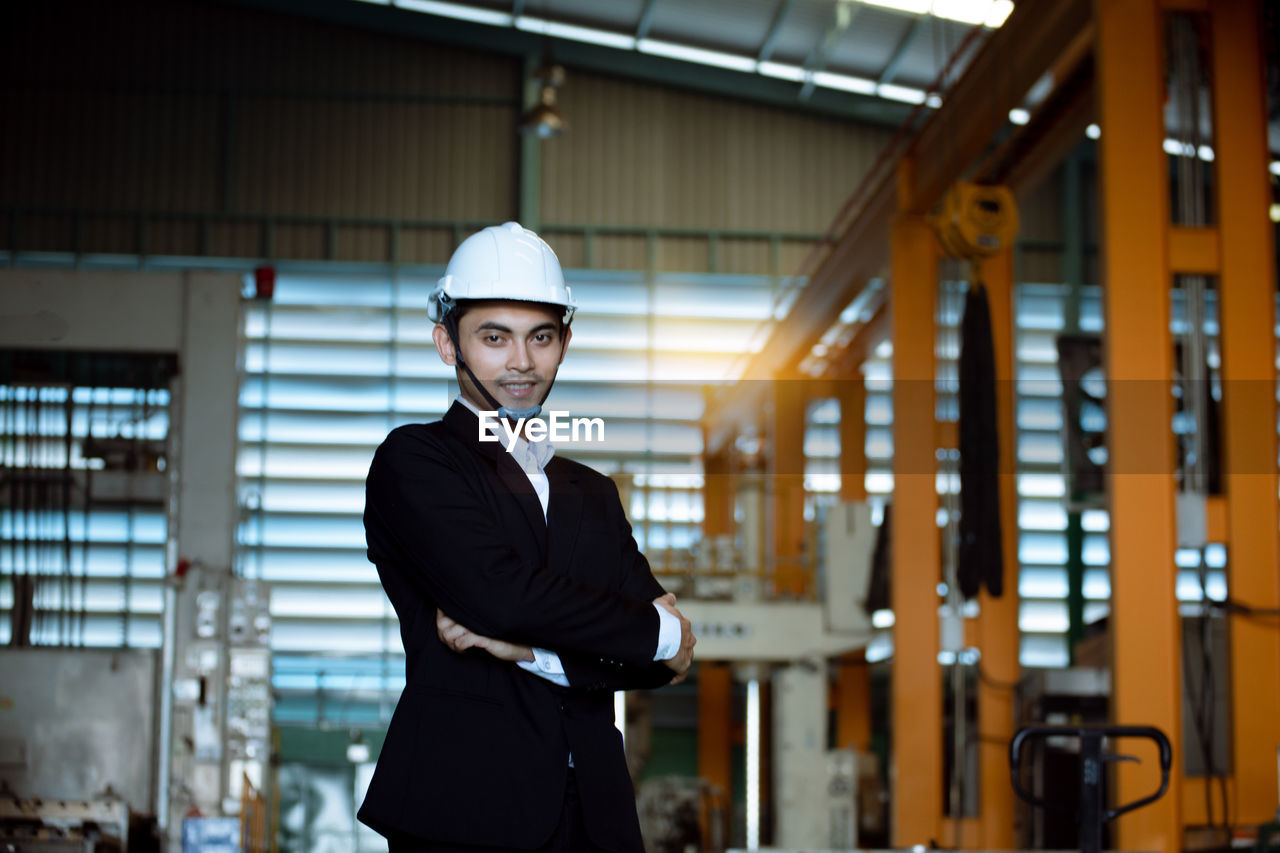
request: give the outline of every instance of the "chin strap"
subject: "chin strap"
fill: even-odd
[[[458,338],[456,317],[453,311],[448,311],[442,320],[455,349],[455,357],[457,364],[461,366],[489,405],[496,411],[499,417],[512,423],[536,417],[541,413],[542,405],[549,395],[554,384],[554,377],[539,403],[522,409],[514,409],[500,404],[470,368],[463,358]],[[565,342],[562,334],[561,359],[563,358]],[[564,323],[563,328],[568,329],[568,323]]]

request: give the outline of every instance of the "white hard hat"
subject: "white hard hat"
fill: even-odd
[[[457,301],[489,299],[528,301],[562,306],[565,310],[563,321],[569,323],[576,308],[558,260],[552,248],[535,233],[516,222],[507,222],[499,226],[487,227],[465,239],[454,252],[443,275],[432,292],[428,310],[432,321],[440,322]]]

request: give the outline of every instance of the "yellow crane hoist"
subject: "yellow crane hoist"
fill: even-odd
[[[983,185],[962,182],[954,185],[947,191],[934,223],[941,245],[948,255],[973,262],[1011,247],[1020,226],[1015,199],[1008,187],[1001,185]]]

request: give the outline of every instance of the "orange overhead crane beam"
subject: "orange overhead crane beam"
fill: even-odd
[[[749,360],[742,378],[770,380],[791,373],[838,315],[872,278],[882,274],[889,260],[890,228],[898,205],[897,164],[909,156],[915,163],[907,190],[910,213],[928,213],[951,183],[963,175],[1008,122],[1008,110],[1018,106],[1026,92],[1056,60],[1079,53],[1081,33],[1088,33],[1091,10],[1090,0],[1021,0],[1002,27],[992,33],[938,108],[917,132],[873,173],[846,215],[831,228],[836,237],[823,248],[824,256],[786,316],[775,328],[766,345]],[[705,417],[709,453],[719,452],[732,438],[738,424],[752,422],[765,403],[763,383],[748,382],[714,395]],[[1039,112],[1014,135],[1039,138],[1052,147],[1055,133],[1044,133],[1044,122],[1059,123],[1057,114]],[[1019,159],[1040,158],[1056,162],[1041,151],[1042,143],[1020,152]]]

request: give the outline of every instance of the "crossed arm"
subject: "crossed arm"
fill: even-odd
[[[461,653],[470,648],[482,649],[494,657],[509,662],[530,662],[535,659],[532,647],[477,634],[449,617],[437,607],[437,632],[440,639],[451,650]],[[667,684],[678,684],[685,679],[692,662],[693,648],[696,643],[689,621],[675,608],[676,599],[673,594],[668,593],[652,601],[679,619],[681,626],[681,644],[675,656],[661,662],[675,674]]]

